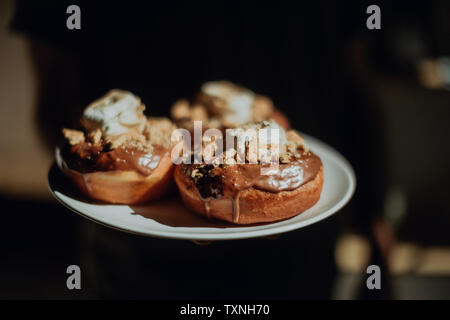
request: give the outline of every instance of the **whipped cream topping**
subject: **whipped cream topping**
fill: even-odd
[[[203,84],[201,88],[202,92],[210,96],[225,100],[226,109],[223,115],[224,120],[228,123],[237,124],[245,123],[250,121],[252,117],[252,108],[255,98],[255,94],[251,91],[245,88],[238,86],[226,81],[214,81]]]
[[[143,131],[146,121],[143,112],[145,107],[141,102],[141,100],[130,92],[115,89],[110,91],[103,97],[90,104],[85,110],[81,122],[85,129],[89,131],[100,129],[106,135],[118,135],[128,132],[131,128],[135,128],[139,132]]]

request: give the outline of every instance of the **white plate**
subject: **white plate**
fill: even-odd
[[[111,205],[93,202],[80,194],[64,176],[55,164],[51,169],[48,176],[50,189],[57,200],[73,211],[100,224],[124,231],[147,236],[193,240],[224,240],[260,237],[283,233],[310,225],[326,218],[340,210],[350,199],[353,194],[356,182],[353,170],[348,162],[335,150],[321,141],[307,135],[303,135],[310,147],[322,160],[324,167],[324,184],[320,200],[312,207],[299,215],[289,219],[273,223],[248,226],[236,226],[223,222],[205,219],[192,213],[186,209],[176,195],[167,199],[156,202],[138,206],[118,205]]]

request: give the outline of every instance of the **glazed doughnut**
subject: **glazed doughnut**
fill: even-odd
[[[282,135],[282,152],[279,156],[278,166],[269,174],[263,174],[262,169],[268,167],[261,163],[235,163],[236,152],[232,149],[228,149],[223,156],[225,160],[221,163],[181,164],[176,167],[174,177],[184,204],[194,212],[205,217],[223,220],[236,224],[250,224],[277,221],[297,215],[313,206],[319,200],[324,178],[322,162],[319,157],[309,150],[301,136],[292,130]]]
[[[194,182],[187,176],[182,166],[176,166],[174,177],[184,204],[191,210],[207,218],[215,218],[237,224],[249,224],[278,221],[297,215],[313,206],[319,200],[323,183],[323,168],[321,166],[314,179],[291,191],[270,192],[257,189],[253,187],[243,190],[240,194],[238,198],[227,197],[205,200],[199,193]]]
[[[65,141],[61,149],[59,167],[76,185],[83,193],[94,199],[110,203],[131,204],[139,203],[159,198],[172,186],[174,168],[171,158],[170,134],[175,127],[169,119],[146,118],[143,113],[145,106],[141,104],[140,99],[128,92],[119,90],[112,90],[102,98],[94,102],[85,109],[79,130],[63,129]]]

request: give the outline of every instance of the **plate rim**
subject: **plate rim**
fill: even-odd
[[[57,195],[58,191],[52,189],[50,178],[50,173],[54,170],[60,170],[55,161],[52,164],[47,175],[47,185],[52,195],[60,204],[79,215],[89,220],[109,228],[137,235],[148,237],[163,238],[181,240],[196,240],[205,241],[228,240],[235,240],[265,237],[284,233],[303,228],[323,220],[340,211],[349,201],[355,192],[356,186],[356,177],[353,169],[348,160],[335,149],[322,141],[309,135],[302,133],[304,139],[331,151],[333,156],[329,159],[335,162],[335,164],[342,168],[349,183],[349,186],[342,198],[332,207],[317,215],[305,220],[264,229],[241,231],[240,228],[253,228],[244,226],[233,228],[237,232],[223,233],[202,233],[194,232],[191,234],[184,231],[178,232],[159,230],[152,230],[151,233],[134,230],[133,227],[125,228],[101,220],[84,213],[65,202]],[[268,225],[285,222],[297,216],[281,221],[277,221]],[[55,149],[55,155],[58,155],[58,146]]]

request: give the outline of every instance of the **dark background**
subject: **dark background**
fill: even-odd
[[[177,98],[192,96],[204,81],[225,79],[236,82],[273,99],[277,107],[289,117],[293,127],[319,138],[336,148],[350,161],[357,175],[357,192],[344,210],[323,222],[271,239],[218,242],[200,246],[191,242],[144,238],[108,229],[76,216],[44,195],[41,189],[21,191],[21,174],[3,173],[17,186],[12,193],[8,183],[2,184],[3,216],[0,298],[280,298],[450,298],[450,227],[448,122],[450,113],[450,75],[430,84],[423,75],[438,58],[450,56],[450,4],[446,1],[337,2],[331,1],[309,1],[292,4],[249,2],[171,2],[144,4],[140,2],[17,1],[8,3],[11,15],[5,19],[5,36],[22,39],[28,67],[33,73],[32,98],[18,111],[10,104],[1,106],[5,116],[15,120],[20,111],[32,115],[33,135],[50,158],[62,126],[72,126],[88,103],[112,88],[127,89],[141,97],[151,115],[169,115],[170,106]],[[365,267],[369,264],[379,264],[384,273],[382,291],[365,290]],[[65,288],[65,267],[77,263],[83,271],[82,292],[72,292]],[[27,94],[9,83],[19,68],[14,57],[5,66],[2,83],[12,88],[6,93],[18,96]],[[66,29],[66,6],[77,3],[81,9],[81,30]],[[366,9],[371,3],[381,6],[381,30],[368,30]],[[29,160],[27,170],[42,172],[43,182],[48,163]],[[25,125],[12,121],[11,128],[19,137]],[[1,153],[5,157],[12,152],[8,144],[2,144]],[[416,251],[401,251],[400,244],[413,245]],[[4,164],[14,172],[23,170],[11,162]],[[12,42],[2,42],[0,51],[7,52]],[[348,245],[348,235],[357,235],[357,241]]]

